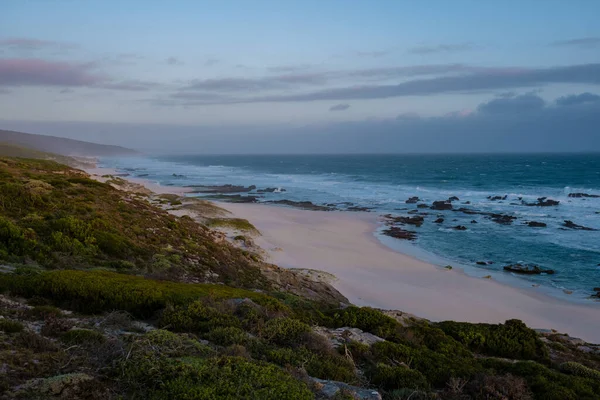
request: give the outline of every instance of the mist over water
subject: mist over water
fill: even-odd
[[[444,261],[480,268],[493,273],[502,271],[502,267],[511,263],[531,263],[556,270],[554,275],[518,277],[520,282],[573,291],[569,298],[582,299],[589,297],[592,288],[600,285],[600,198],[570,198],[569,193],[600,195],[600,154],[520,154],[516,155],[345,155],[183,156],[103,159],[102,164],[166,185],[255,185],[259,188],[276,187],[287,191],[261,194],[264,201],[283,199],[299,201],[307,200],[317,204],[350,202],[359,206],[373,207],[373,212],[405,215],[417,205],[404,203],[409,197],[417,196],[426,204],[454,196],[461,200],[454,202],[454,208],[465,207],[479,211],[500,213],[518,217],[511,225],[501,225],[481,215],[468,215],[461,212],[419,209],[428,214],[422,227],[405,227],[419,233],[414,245],[387,238],[384,243],[420,251],[413,253],[434,255]],[[521,201],[534,202],[541,196],[560,201],[557,207],[532,207],[523,205]],[[574,230],[563,227],[565,219],[599,231]],[[533,228],[524,224],[528,221],[546,222],[546,228]],[[490,266],[476,266],[475,261],[494,261]],[[506,200],[491,201],[488,196],[506,196]],[[446,220],[441,224],[432,223],[439,215]],[[468,230],[460,231],[451,228],[462,224]]]

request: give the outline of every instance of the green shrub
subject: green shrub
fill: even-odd
[[[71,329],[60,336],[61,341],[71,345],[78,344],[86,344],[90,345],[103,343],[106,339],[103,334],[97,331],[88,329]]]
[[[249,338],[247,333],[241,329],[233,326],[226,327],[218,327],[212,330],[206,335],[206,339],[218,345],[222,346],[239,345],[243,345],[247,342]]]
[[[467,346],[474,351],[493,356],[503,357],[517,359],[526,359],[542,361],[548,361],[548,352],[546,347],[536,332],[529,328],[519,320],[509,320],[502,324],[477,324],[448,321],[437,324],[444,332]]]
[[[226,314],[221,312],[215,308],[207,306],[201,301],[195,301],[188,304],[181,306],[167,308],[163,313],[161,320],[161,325],[175,331],[186,332],[207,332],[219,327],[238,327],[242,324],[233,314]]]
[[[405,388],[425,390],[429,389],[429,384],[426,378],[418,371],[409,368],[405,366],[392,366],[380,363],[376,365],[369,375],[372,384],[374,384],[386,390],[392,390]]]
[[[151,317],[154,313],[169,304],[185,304],[196,299],[210,297],[216,299],[239,298],[248,298],[272,310],[283,310],[287,308],[275,299],[264,294],[222,285],[200,284],[188,284],[154,280],[136,276],[104,271],[55,270],[21,275],[7,274],[2,277],[10,292],[27,297],[39,296],[50,298],[55,302],[84,313],[99,313],[104,311],[123,310],[141,318]]]
[[[275,318],[267,321],[261,333],[262,337],[268,341],[279,345],[290,346],[298,345],[302,337],[306,334],[311,331],[310,326],[298,320],[285,317],[283,318]]]
[[[309,375],[322,379],[339,381],[351,384],[358,384],[359,382],[356,373],[356,369],[354,363],[345,357],[338,354],[314,354],[305,365],[306,370]]]
[[[566,373],[586,378],[592,378],[600,381],[600,371],[587,367],[579,363],[575,362],[565,362],[560,365],[560,370]]]
[[[250,362],[241,358],[206,359],[190,358],[176,365],[170,378],[164,381],[163,385],[151,395],[152,399],[238,399],[249,398],[267,400],[303,400],[313,399],[314,396],[304,383],[295,379],[277,367],[269,364]]]
[[[386,339],[391,340],[398,338],[398,333],[402,327],[397,321],[378,310],[368,307],[360,307],[350,306],[343,310],[334,312],[332,316],[332,325],[337,328],[346,326],[353,327],[369,332]]]
[[[59,308],[49,305],[41,305],[31,308],[28,312],[28,314],[34,317],[42,319],[49,317],[53,317],[58,318],[63,317],[63,312]]]
[[[0,331],[4,331],[6,333],[18,333],[24,330],[24,328],[23,324],[17,321],[8,320],[8,319],[4,318],[0,319]]]

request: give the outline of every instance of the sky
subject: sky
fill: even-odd
[[[397,0],[361,1],[280,1],[252,0],[190,1],[0,0],[0,128],[130,146],[144,151],[182,153],[375,152],[600,151],[600,2],[596,0],[483,2],[467,0],[418,2]]]

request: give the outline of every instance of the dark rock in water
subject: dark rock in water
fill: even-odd
[[[418,203],[417,208],[426,208],[430,207],[426,204],[422,203],[420,204],[419,205]]]
[[[284,192],[287,190],[285,189],[275,188],[267,187],[269,188],[261,189],[257,190],[257,193],[267,193],[280,192]]]
[[[280,204],[298,208],[306,210],[317,211],[332,211],[336,209],[325,205],[318,205],[313,203],[309,201],[297,201],[287,200],[282,200],[267,201],[264,203]]]
[[[205,196],[202,198],[209,198],[207,199],[217,200],[234,203],[254,203],[258,202],[259,197],[250,195],[244,196],[237,194],[233,195],[215,194],[216,195]]]
[[[437,218],[434,222],[434,223],[438,223],[439,224],[444,222],[444,218]]]
[[[449,197],[447,201],[451,202],[455,201],[459,201],[460,200],[459,198],[455,196],[450,196],[452,197]]]
[[[494,222],[501,224],[507,225],[512,223],[516,218],[517,217],[507,215],[499,214],[491,213],[493,214],[489,214],[489,218]]]
[[[487,198],[492,201],[506,200],[507,199],[507,195],[503,195],[505,196],[488,196]]]
[[[530,275],[539,274],[554,274],[554,270],[548,269],[543,269],[536,265],[531,265],[514,264],[503,267],[504,270],[507,271],[519,274],[526,274]]]
[[[527,222],[527,224],[529,227],[546,227],[547,225],[546,223],[534,221],[531,221]]]
[[[414,225],[418,227],[419,227],[423,224],[424,220],[425,219],[421,216],[405,217],[407,216],[394,216],[390,214],[386,215],[385,214],[385,218],[389,221],[386,222],[389,224],[394,224],[394,223]]]
[[[569,192],[568,197],[575,198],[600,198],[600,195],[589,194],[585,193],[570,193]]]
[[[393,226],[382,231],[383,234],[392,237],[399,239],[410,240],[415,240],[417,235],[416,232],[410,231],[405,230],[399,227],[395,227]]]
[[[221,194],[230,193],[242,193],[249,192],[257,188],[254,184],[248,187],[232,185],[228,184],[226,185],[207,186],[205,185],[197,185],[185,186],[188,187],[195,188],[189,193],[223,193]]]
[[[592,291],[600,292],[600,287],[596,287],[592,289],[594,290]]]
[[[414,196],[406,200],[405,203],[410,204],[414,204],[421,200],[418,198],[420,197]]]
[[[150,175],[148,174],[141,174],[136,176],[140,177],[146,177]]]
[[[431,209],[440,210],[452,210],[453,208],[452,204],[448,201],[446,200],[444,201],[434,201],[431,207]]]
[[[373,209],[372,207],[358,206],[351,206],[346,208],[347,211],[362,212],[369,212]]]
[[[477,261],[476,264],[479,265],[490,265],[494,263],[491,261]]]
[[[573,222],[569,220],[565,220],[563,226],[564,226],[571,229],[580,230],[592,231],[596,231],[597,229],[587,227],[576,224]]]
[[[185,177],[185,175],[179,174],[177,174],[173,173],[172,176],[175,177]]]
[[[471,223],[472,224],[476,224],[479,223],[475,220],[471,220],[470,224]]]
[[[453,227],[453,229],[463,231],[467,230],[468,229],[464,226],[460,225]]]
[[[418,212],[418,210],[412,210],[407,212],[409,213],[407,214],[417,214]]]
[[[113,174],[113,176],[118,177],[127,177],[131,175],[128,173],[119,173],[117,174]]]
[[[466,201],[461,204],[463,204],[468,205],[472,203],[470,201]]]
[[[537,199],[537,202],[533,203],[528,203],[522,200],[522,204],[526,206],[539,206],[543,207],[554,206],[558,206],[560,202],[560,201],[549,199],[546,197],[541,197]]]

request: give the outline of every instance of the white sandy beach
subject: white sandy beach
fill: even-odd
[[[377,214],[367,213],[306,211],[269,205],[218,203],[237,217],[247,219],[262,233],[254,241],[268,253],[269,261],[282,267],[321,270],[335,275],[338,279],[332,284],[355,305],[403,311],[435,321],[446,320],[499,323],[509,319],[521,319],[532,328],[552,329],[595,343],[600,343],[600,303],[591,301],[587,304],[572,303],[531,290],[517,288],[489,279],[471,277],[459,270],[446,270],[390,249],[379,242],[373,234],[377,226]],[[185,193],[185,188],[161,186],[143,179],[124,178],[144,186],[156,193]],[[85,170],[97,179],[102,175],[115,174],[114,170],[97,168]]]
[[[247,219],[259,229],[263,235],[255,242],[270,253],[270,261],[283,267],[294,268],[310,268],[329,272],[339,278],[333,285],[354,304],[399,310],[432,320],[449,320],[498,323],[510,319],[521,319],[533,328],[554,329],[594,343],[600,342],[600,303],[590,301],[589,305],[572,303],[542,294],[501,284],[493,280],[471,277],[458,270],[446,270],[397,252],[381,244],[373,235],[376,224],[376,215],[365,213],[324,212],[300,210],[266,205],[219,203],[221,207],[226,208],[238,217]]]

